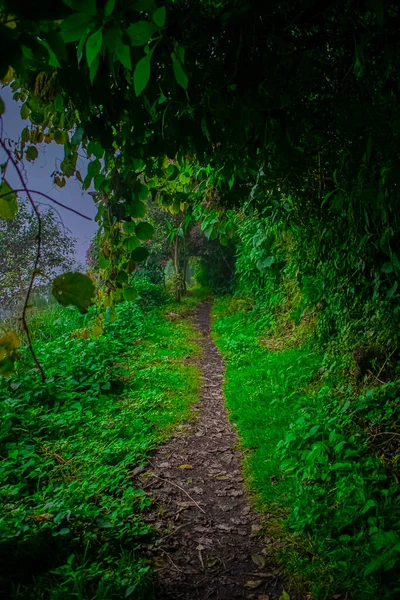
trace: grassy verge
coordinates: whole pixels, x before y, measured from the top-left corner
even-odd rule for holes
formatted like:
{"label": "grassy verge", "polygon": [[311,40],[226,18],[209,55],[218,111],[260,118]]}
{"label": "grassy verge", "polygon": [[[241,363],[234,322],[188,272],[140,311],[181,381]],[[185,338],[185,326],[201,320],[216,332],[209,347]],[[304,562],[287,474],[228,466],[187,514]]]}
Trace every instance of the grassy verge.
{"label": "grassy verge", "polygon": [[274,327],[275,335],[271,335],[274,318],[230,299],[218,299],[214,306],[214,336],[227,364],[225,395],[231,419],[236,424],[245,454],[245,470],[249,487],[259,509],[272,516],[270,531],[287,542],[278,557],[285,568],[294,594],[311,593],[311,597],[324,600],[338,593],[340,597],[367,600],[397,598],[399,591],[398,569],[400,564],[400,497],[397,476],[373,451],[369,434],[371,421],[389,428],[396,421],[399,407],[399,388],[398,381],[358,393],[352,387],[339,358],[329,367],[322,368],[324,357],[313,343],[311,326],[302,324],[297,328]]}
{"label": "grassy verge", "polygon": [[151,598],[148,567],[138,556],[137,549],[140,542],[150,534],[149,527],[141,521],[140,514],[148,503],[145,493],[132,485],[131,473],[145,462],[147,453],[170,434],[176,424],[189,416],[191,403],[198,397],[198,370],[184,360],[197,352],[196,333],[186,319],[172,323],[161,315],[159,307],[147,310],[145,315],[140,307],[123,302],[118,308],[118,319],[105,327],[104,335],[86,340],[71,338],[71,327],[84,326],[84,317],[76,318],[76,313],[56,311],[56,319],[44,319],[41,334],[42,341],[36,343],[38,355],[47,373],[46,385],[40,382],[36,371],[29,368],[29,357],[24,355],[17,376],[0,382],[0,503],[0,560],[2,567],[0,578],[0,596],[14,599],[85,599],[108,600],[122,597]]}

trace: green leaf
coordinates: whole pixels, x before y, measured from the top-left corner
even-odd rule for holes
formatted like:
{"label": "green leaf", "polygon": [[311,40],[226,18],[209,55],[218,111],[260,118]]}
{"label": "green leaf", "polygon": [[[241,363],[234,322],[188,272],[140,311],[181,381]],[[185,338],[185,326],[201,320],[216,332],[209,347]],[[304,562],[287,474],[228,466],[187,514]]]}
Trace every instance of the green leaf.
{"label": "green leaf", "polygon": [[89,70],[89,76],[91,84],[93,84],[93,82],[97,73],[97,72],[99,65],[99,56],[97,56],[91,66]]}
{"label": "green leaf", "polygon": [[83,128],[79,127],[78,126],[75,130],[73,135],[71,139],[71,143],[74,145],[79,145],[82,141],[84,133],[84,132]]}
{"label": "green leaf", "polygon": [[96,141],[92,141],[88,144],[87,149],[87,151],[89,155],[89,156],[93,154],[97,159],[101,159],[104,155],[104,151],[100,143]]}
{"label": "green leaf", "polygon": [[2,116],[5,112],[5,104],[2,98],[0,96],[0,116]]}
{"label": "green leaf", "polygon": [[138,192],[138,197],[140,201],[143,201],[147,199],[149,194],[149,191],[147,186],[143,184],[140,184],[140,188]]}
{"label": "green leaf", "polygon": [[28,107],[27,103],[23,103],[20,110],[20,115],[23,120],[27,119],[29,117],[30,111],[29,107]]}
{"label": "green leaf", "polygon": [[138,294],[136,290],[133,289],[135,288],[129,287],[131,288],[126,288],[122,290],[122,294],[125,300],[131,302],[137,299]]}
{"label": "green leaf", "polygon": [[130,53],[130,47],[126,45],[121,43],[122,44],[118,44],[115,51],[115,55],[117,59],[121,62],[124,67],[130,70],[132,70],[131,56]]}
{"label": "green leaf", "polygon": [[113,12],[115,7],[116,0],[108,0],[105,6],[104,13],[106,17],[110,17]]}
{"label": "green leaf", "polygon": [[63,97],[59,94],[55,97],[54,102],[54,107],[57,112],[62,112],[64,108],[64,102]]}
{"label": "green leaf", "polygon": [[110,264],[110,260],[104,256],[103,252],[100,252],[99,257],[99,265],[101,269],[106,269]]}
{"label": "green leaf", "polygon": [[132,260],[133,260],[137,262],[142,262],[146,260],[149,254],[149,253],[146,247],[140,246],[133,250],[133,251],[131,255]]}
{"label": "green leaf", "polygon": [[139,96],[146,87],[148,83],[150,76],[151,58],[151,54],[148,54],[139,61],[136,65],[134,73],[134,87],[136,96]]}
{"label": "green leaf", "polygon": [[46,40],[40,40],[40,44],[44,46],[48,52],[49,56],[49,60],[48,62],[49,66],[52,66],[56,68],[60,68],[61,66],[57,57],[54,51]]}
{"label": "green leaf", "polygon": [[97,159],[95,160],[90,162],[88,166],[88,169],[87,174],[90,178],[94,178],[95,177],[99,174],[101,169],[101,165],[100,161]]}
{"label": "green leaf", "polygon": [[382,265],[381,270],[384,273],[392,273],[393,271],[393,265],[391,262],[387,262]]}
{"label": "green leaf", "polygon": [[0,186],[0,218],[5,219],[13,219],[15,216],[18,210],[17,196],[16,194],[9,185],[6,180],[3,180]]}
{"label": "green leaf", "polygon": [[173,52],[171,55],[173,66],[174,75],[177,82],[186,92],[188,85],[188,78],[183,68],[182,64],[180,60]]}
{"label": "green leaf", "polygon": [[38,151],[36,147],[32,145],[31,147],[30,145],[26,152],[26,156],[27,160],[31,162],[35,160],[38,156]]}
{"label": "green leaf", "polygon": [[138,223],[135,229],[136,236],[142,241],[151,239],[152,236],[154,232],[154,227],[149,223],[143,221],[139,223]]}
{"label": "green leaf", "polygon": [[123,229],[124,233],[129,234],[134,234],[136,225],[135,224],[134,222],[124,222],[123,227]]}
{"label": "green leaf", "polygon": [[144,203],[139,201],[140,202],[135,202],[129,205],[128,206],[127,210],[129,215],[134,218],[142,218],[145,216],[146,212],[146,207]]}
{"label": "green leaf", "polygon": [[146,21],[142,20],[132,24],[128,28],[126,32],[130,39],[132,46],[142,46],[148,43],[151,37],[155,32],[157,28],[153,23]]}
{"label": "green leaf", "polygon": [[164,27],[166,19],[166,8],[167,7],[163,6],[159,8],[153,13],[152,18],[154,22],[157,26],[161,28]]}
{"label": "green leaf", "polygon": [[61,23],[60,27],[61,33],[63,40],[67,43],[77,41],[87,34],[88,31],[92,29],[94,22],[91,16],[87,14],[81,13],[75,13],[67,18]]}
{"label": "green leaf", "polygon": [[70,272],[59,276],[54,279],[52,285],[52,294],[61,305],[66,306],[71,305],[76,306],[81,313],[86,313],[89,307],[93,304],[93,300],[95,293],[95,287],[91,279],[87,276],[78,272]]}
{"label": "green leaf", "polygon": [[98,56],[102,46],[102,40],[103,38],[102,29],[100,28],[88,38],[86,45],[86,57],[89,68],[92,66],[95,60]]}
{"label": "green leaf", "polygon": [[290,598],[289,594],[285,591],[283,591],[279,599],[280,600],[290,600]]}
{"label": "green leaf", "polygon": [[136,237],[132,236],[127,238],[123,241],[123,246],[126,250],[130,252],[135,250],[136,248],[140,247],[140,242]]}

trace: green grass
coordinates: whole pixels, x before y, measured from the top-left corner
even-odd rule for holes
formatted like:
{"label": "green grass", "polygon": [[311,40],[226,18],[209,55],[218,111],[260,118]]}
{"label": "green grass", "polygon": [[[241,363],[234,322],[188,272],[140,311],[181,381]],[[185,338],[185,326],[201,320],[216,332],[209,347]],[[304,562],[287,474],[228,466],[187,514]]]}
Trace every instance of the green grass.
{"label": "green grass", "polygon": [[[287,337],[284,327],[274,324],[274,317],[248,305],[228,298],[216,300],[214,307],[214,337],[226,361],[227,371],[224,392],[231,420],[236,423],[245,458],[245,470],[247,483],[257,508],[274,516],[268,520],[270,532],[285,541],[286,545],[277,557],[284,567],[294,595],[311,592],[313,598],[324,600],[336,593],[346,594],[359,600],[395,599],[400,591],[397,574],[400,563],[400,494],[396,477],[371,450],[367,431],[362,422],[384,422],[386,428],[397,419],[400,402],[398,381],[359,396],[355,394],[338,357],[321,377],[318,372],[325,358],[314,344],[309,326],[294,328]],[[266,338],[268,349],[262,344]]]}
{"label": "green grass", "polygon": [[104,335],[87,340],[71,338],[70,326],[85,326],[85,317],[78,318],[68,310],[58,314],[54,327],[64,332],[55,334],[49,314],[44,315],[41,337],[50,341],[35,341],[36,349],[47,375],[46,385],[41,383],[27,353],[23,353],[16,377],[0,382],[0,479],[0,558],[2,565],[0,588],[2,596],[12,599],[63,599],[102,600],[127,597],[149,599],[152,595],[149,568],[139,556],[138,545],[152,534],[149,527],[141,521],[140,513],[150,503],[144,492],[135,487],[129,473],[145,462],[149,451],[171,434],[178,423],[190,417],[190,405],[197,399],[199,374],[196,367],[183,360],[198,353],[196,333],[187,320],[172,323],[163,317],[158,307],[145,313],[137,306],[124,303],[118,307],[118,320],[106,325]]}

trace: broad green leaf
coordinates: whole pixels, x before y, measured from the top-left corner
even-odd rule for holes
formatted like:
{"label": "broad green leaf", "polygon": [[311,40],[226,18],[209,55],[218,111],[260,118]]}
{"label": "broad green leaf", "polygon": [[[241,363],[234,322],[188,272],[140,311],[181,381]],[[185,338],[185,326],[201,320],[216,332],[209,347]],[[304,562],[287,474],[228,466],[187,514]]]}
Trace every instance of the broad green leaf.
{"label": "broad green leaf", "polygon": [[23,120],[27,119],[29,117],[30,111],[29,107],[28,107],[27,103],[23,103],[20,110],[20,115]]}
{"label": "broad green leaf", "polygon": [[117,45],[115,52],[116,57],[121,63],[124,67],[132,71],[132,67],[130,51],[130,47],[122,43]]}
{"label": "broad green leaf", "polygon": [[285,591],[283,591],[279,599],[280,600],[290,600],[290,595]]}
{"label": "broad green leaf", "polygon": [[166,19],[166,8],[167,7],[163,6],[159,8],[153,13],[152,18],[154,22],[157,26],[161,28],[164,27]]}
{"label": "broad green leaf", "polygon": [[148,43],[151,37],[155,32],[157,28],[153,23],[146,21],[142,20],[135,23],[131,24],[128,28],[126,33],[129,37],[132,46],[142,46]]}
{"label": "broad green leaf", "polygon": [[96,141],[92,141],[88,144],[87,149],[87,151],[89,155],[89,156],[93,154],[97,159],[101,159],[104,155],[104,151],[100,143]]}
{"label": "broad green leaf", "polygon": [[94,61],[90,67],[89,72],[89,76],[91,84],[93,84],[93,82],[97,73],[97,72],[99,65],[99,56],[96,56],[96,57]]}
{"label": "broad green leaf", "polygon": [[127,238],[123,241],[123,247],[130,252],[133,251],[140,246],[140,242],[136,237],[132,236]]}
{"label": "broad green leaf", "polygon": [[71,139],[71,143],[74,145],[79,145],[82,141],[84,133],[84,132],[83,128],[79,127],[78,126],[75,130],[73,135]]}
{"label": "broad green leaf", "polygon": [[61,130],[57,130],[54,134],[54,141],[58,144],[62,145],[65,143],[66,139],[66,132],[65,132]]}
{"label": "broad green leaf", "polygon": [[134,73],[134,87],[136,96],[139,96],[146,87],[148,83],[150,76],[151,58],[151,54],[148,54],[139,61],[136,65]]}
{"label": "broad green leaf", "polygon": [[49,55],[49,60],[48,62],[49,66],[52,66],[56,68],[60,68],[61,66],[59,62],[58,58],[54,51],[46,40],[40,40],[41,45],[43,45],[46,49]]}
{"label": "broad green leaf", "polygon": [[173,66],[174,75],[177,82],[186,92],[188,85],[188,78],[184,70],[180,60],[174,52],[171,55]]}
{"label": "broad green leaf", "polygon": [[137,291],[134,288],[130,287],[131,288],[126,288],[122,290],[122,294],[125,300],[130,302],[135,301],[138,295]]}
{"label": "broad green leaf", "polygon": [[128,205],[127,209],[130,216],[134,218],[142,218],[145,216],[146,212],[146,207],[144,203],[139,201]]}
{"label": "broad green leaf", "polygon": [[86,55],[87,63],[90,68],[98,56],[102,46],[102,40],[103,38],[102,29],[99,29],[88,38],[86,45]]}
{"label": "broad green leaf", "polygon": [[141,240],[143,241],[151,239],[152,236],[154,232],[154,227],[149,223],[143,221],[139,223],[138,223],[135,229],[136,236]]}
{"label": "broad green leaf", "polygon": [[132,260],[136,261],[137,262],[142,262],[146,260],[149,254],[149,253],[146,247],[142,246],[138,247],[134,250],[133,251],[131,255]]}
{"label": "broad green leaf", "polygon": [[104,13],[106,17],[108,17],[113,13],[115,6],[116,0],[108,0],[105,6]]}
{"label": "broad green leaf", "polygon": [[81,13],[76,13],[63,20],[60,26],[61,34],[63,41],[67,43],[77,41],[81,39],[94,26],[95,22],[91,16],[87,14]]}
{"label": "broad green leaf", "polygon": [[2,98],[0,96],[0,116],[2,116],[5,112],[5,104]]}
{"label": "broad green leaf", "polygon": [[5,219],[13,219],[15,216],[18,210],[17,196],[16,194],[9,185],[6,180],[3,180],[0,186],[0,218]]}
{"label": "broad green leaf", "polygon": [[147,186],[143,184],[142,183],[138,192],[138,197],[140,201],[143,201],[147,199],[149,194],[149,191]]}
{"label": "broad green leaf", "polygon": [[26,157],[29,162],[34,161],[38,156],[38,151],[36,147],[32,145],[31,147],[30,145],[26,152]]}
{"label": "broad green leaf", "polygon": [[134,234],[136,225],[134,222],[124,222],[123,227],[123,229],[124,233],[129,234]]}
{"label": "broad green leaf", "polygon": [[93,303],[95,292],[95,287],[91,279],[87,276],[78,272],[70,272],[59,276],[54,279],[52,285],[52,294],[61,305],[66,306],[71,305],[76,306],[81,313],[86,313],[88,309]]}
{"label": "broad green leaf", "polygon": [[99,265],[101,269],[106,269],[110,264],[110,260],[104,256],[103,252],[100,252],[99,257]]}
{"label": "broad green leaf", "polygon": [[90,162],[88,166],[88,170],[87,173],[90,178],[94,178],[95,177],[99,174],[101,169],[101,165],[100,161],[97,159],[95,160]]}
{"label": "broad green leaf", "polygon": [[54,102],[54,107],[57,112],[62,112],[64,108],[64,102],[63,97],[59,94],[55,97]]}

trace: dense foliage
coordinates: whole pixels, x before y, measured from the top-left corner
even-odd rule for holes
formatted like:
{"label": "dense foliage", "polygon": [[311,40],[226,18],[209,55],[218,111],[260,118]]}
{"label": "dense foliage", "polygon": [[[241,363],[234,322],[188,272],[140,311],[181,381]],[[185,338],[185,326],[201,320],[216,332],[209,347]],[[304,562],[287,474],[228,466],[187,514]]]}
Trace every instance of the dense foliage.
{"label": "dense foliage", "polygon": [[[145,493],[133,485],[132,476],[137,468],[144,464],[147,453],[171,431],[171,426],[186,416],[191,402],[197,397],[197,368],[181,361],[194,354],[197,348],[186,339],[194,334],[187,323],[172,324],[159,314],[160,306],[154,288],[142,285],[142,295],[147,290],[146,309],[125,302],[118,307],[118,320],[107,323],[103,336],[84,339],[81,334],[91,316],[80,316],[73,308],[35,314],[30,325],[35,336],[39,359],[46,365],[47,381],[43,386],[24,355],[14,378],[10,381],[3,380],[0,386],[1,429],[0,433],[1,475],[0,510],[1,596],[9,598],[88,598],[105,599],[127,597],[146,598],[150,596],[147,566],[136,552],[140,542],[151,536],[150,528],[140,520],[140,512],[150,503]],[[154,297],[153,309],[148,307]]]}

